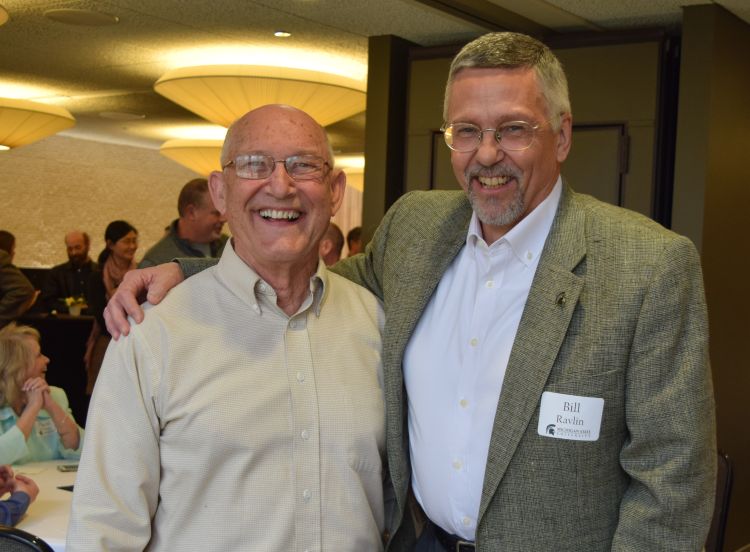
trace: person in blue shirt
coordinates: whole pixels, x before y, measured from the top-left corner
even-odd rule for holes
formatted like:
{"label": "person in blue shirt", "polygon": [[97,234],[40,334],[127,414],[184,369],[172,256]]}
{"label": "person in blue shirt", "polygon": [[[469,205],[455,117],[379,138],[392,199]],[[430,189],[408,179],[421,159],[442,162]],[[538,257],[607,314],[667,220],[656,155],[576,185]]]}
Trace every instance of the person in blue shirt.
{"label": "person in blue shirt", "polygon": [[79,459],[85,431],[73,420],[67,397],[62,389],[48,385],[45,376],[49,359],[41,353],[38,332],[33,328],[12,323],[0,330],[0,464],[15,464],[56,459]]}
{"label": "person in blue shirt", "polygon": [[10,493],[10,497],[4,500],[0,500],[0,525],[11,526],[15,525],[26,511],[30,503],[34,501],[38,494],[39,490],[35,482],[29,478],[21,474],[15,475],[12,469],[9,465],[2,465],[0,468],[0,497],[7,493]]}

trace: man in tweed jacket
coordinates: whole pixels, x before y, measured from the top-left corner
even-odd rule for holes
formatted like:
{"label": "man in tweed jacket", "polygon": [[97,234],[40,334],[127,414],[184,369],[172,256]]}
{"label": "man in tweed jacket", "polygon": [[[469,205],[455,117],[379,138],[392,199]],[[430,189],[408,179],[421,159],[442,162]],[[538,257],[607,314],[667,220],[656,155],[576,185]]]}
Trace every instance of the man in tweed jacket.
{"label": "man in tweed jacket", "polygon": [[[698,253],[690,242],[644,217],[575,193],[560,180],[560,168],[571,146],[572,121],[564,73],[553,53],[535,39],[514,33],[493,33],[468,44],[453,61],[446,90],[445,129],[455,175],[465,192],[418,192],[405,195],[389,210],[364,254],[340,262],[335,270],[370,289],[384,301],[386,320],[383,341],[389,467],[397,498],[390,549],[428,551],[463,550],[500,551],[701,550],[713,510],[715,466],[714,406],[708,357],[707,318]],[[487,301],[486,289],[498,289],[500,296]],[[496,254],[508,259],[498,264],[491,260]],[[501,313],[491,305],[509,304]]]}

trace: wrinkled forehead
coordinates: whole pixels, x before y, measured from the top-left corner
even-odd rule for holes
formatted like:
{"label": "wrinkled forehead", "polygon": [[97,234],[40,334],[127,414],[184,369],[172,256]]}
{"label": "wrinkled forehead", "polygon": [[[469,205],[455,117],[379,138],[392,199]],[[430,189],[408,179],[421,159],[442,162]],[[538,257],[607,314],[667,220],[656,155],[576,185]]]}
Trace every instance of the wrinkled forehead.
{"label": "wrinkled forehead", "polygon": [[326,134],[322,127],[307,115],[297,110],[273,109],[265,109],[250,113],[237,122],[232,129],[230,150],[232,156],[243,153],[257,152],[266,153],[275,157],[299,154],[315,154],[327,159],[329,155]]}

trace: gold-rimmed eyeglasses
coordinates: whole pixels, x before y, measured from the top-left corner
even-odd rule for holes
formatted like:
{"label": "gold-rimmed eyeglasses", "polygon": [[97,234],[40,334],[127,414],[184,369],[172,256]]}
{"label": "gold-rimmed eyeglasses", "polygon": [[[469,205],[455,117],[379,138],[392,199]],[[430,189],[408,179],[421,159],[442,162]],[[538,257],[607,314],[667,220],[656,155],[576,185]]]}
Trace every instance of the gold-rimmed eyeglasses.
{"label": "gold-rimmed eyeglasses", "polygon": [[492,132],[496,141],[501,148],[508,151],[521,151],[529,148],[532,144],[537,131],[546,123],[534,124],[524,121],[511,121],[494,128],[483,129],[471,123],[445,123],[441,128],[447,146],[456,152],[470,152],[478,150],[485,132]]}

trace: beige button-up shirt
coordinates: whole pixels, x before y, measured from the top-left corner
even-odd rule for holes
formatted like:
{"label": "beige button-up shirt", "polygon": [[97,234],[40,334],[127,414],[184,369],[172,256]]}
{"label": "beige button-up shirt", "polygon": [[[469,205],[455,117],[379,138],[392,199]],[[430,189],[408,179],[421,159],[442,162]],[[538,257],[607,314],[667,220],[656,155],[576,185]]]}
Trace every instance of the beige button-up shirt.
{"label": "beige button-up shirt", "polygon": [[274,290],[240,260],[229,243],[218,265],[184,281],[158,306],[148,309],[145,321],[110,346],[93,395],[83,455],[75,487],[67,550],[171,550],[356,551],[379,550],[384,527],[383,494],[384,418],[381,355],[382,307],[371,293],[326,270],[322,262],[310,283],[310,297],[291,318],[277,307]]}

